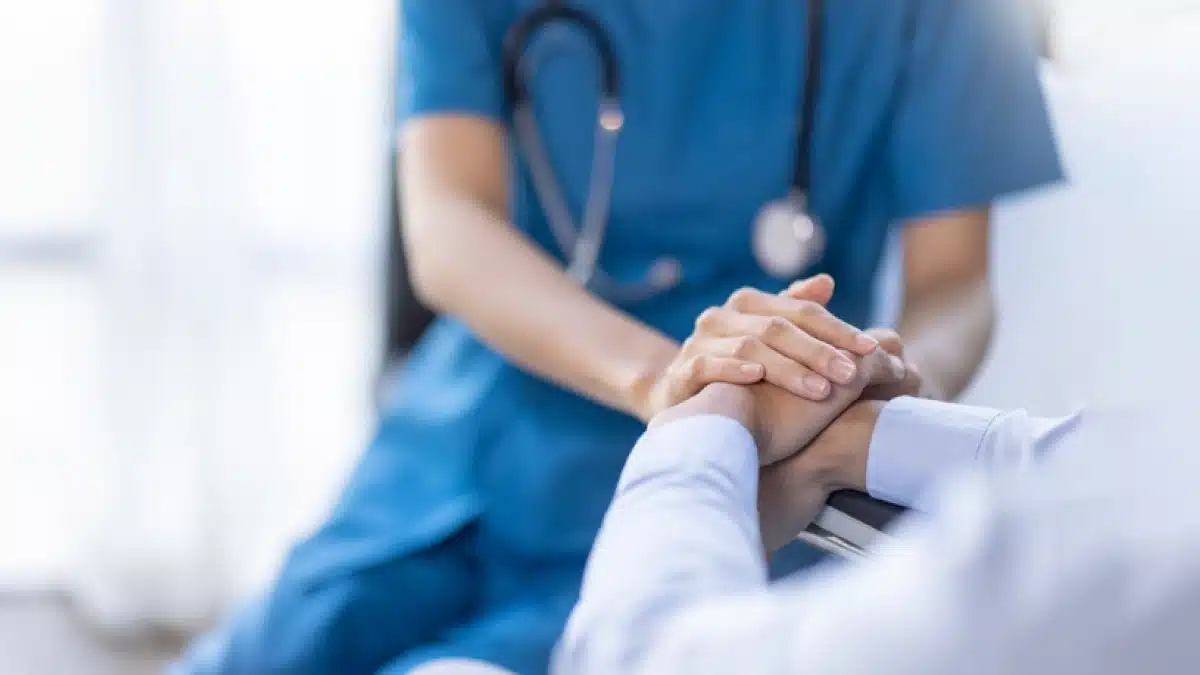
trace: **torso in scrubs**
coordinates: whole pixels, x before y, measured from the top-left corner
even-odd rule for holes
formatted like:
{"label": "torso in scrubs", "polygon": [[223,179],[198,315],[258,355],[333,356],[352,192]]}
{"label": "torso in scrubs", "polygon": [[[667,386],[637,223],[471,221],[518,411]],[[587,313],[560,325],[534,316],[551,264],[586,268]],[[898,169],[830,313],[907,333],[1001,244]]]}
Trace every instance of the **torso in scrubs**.
{"label": "torso in scrubs", "polygon": [[[540,672],[574,599],[584,562],[627,455],[643,427],[636,421],[520,371],[451,317],[432,326],[406,366],[378,432],[327,523],[295,549],[270,596],[228,629],[221,651],[225,672],[260,672],[398,673],[436,657],[477,657],[520,672]],[[1058,180],[1059,167],[1037,75],[1029,28],[1012,0],[826,0],[821,87],[815,123],[812,205],[830,240],[822,262],[804,273],[829,272],[838,280],[832,311],[855,325],[867,325],[874,282],[890,225],[941,211],[984,206],[1002,195]],[[751,223],[762,204],[785,195],[791,185],[805,54],[806,0],[568,0],[599,18],[617,47],[626,125],[618,143],[611,219],[600,261],[606,272],[619,279],[638,280],[654,260],[667,254],[683,261],[683,284],[666,294],[622,309],[680,341],[687,337],[698,314],[743,285],[775,291],[785,283],[762,272],[752,255]],[[518,16],[540,5],[540,0],[404,0],[400,14],[400,117],[468,113],[512,126],[501,88],[501,41]],[[597,105],[597,64],[591,42],[569,26],[544,29],[527,51],[535,110],[556,174],[576,215],[586,199]],[[518,228],[560,260],[522,158],[515,153],[510,215]]]}

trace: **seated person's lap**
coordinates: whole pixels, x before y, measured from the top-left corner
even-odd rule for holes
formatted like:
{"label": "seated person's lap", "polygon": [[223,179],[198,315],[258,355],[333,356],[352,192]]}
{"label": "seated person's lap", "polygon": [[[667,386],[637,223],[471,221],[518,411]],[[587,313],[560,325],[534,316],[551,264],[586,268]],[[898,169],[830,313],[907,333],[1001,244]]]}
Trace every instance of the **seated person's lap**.
{"label": "seated person's lap", "polygon": [[574,588],[553,596],[517,599],[507,606],[488,610],[461,626],[448,631],[443,640],[409,651],[380,671],[380,675],[405,675],[416,669],[442,660],[467,659],[489,664],[522,675],[546,673],[551,652],[560,635],[577,597]]}
{"label": "seated person's lap", "polygon": [[219,631],[196,645],[171,673],[194,675],[278,672],[398,675],[442,659],[472,659],[496,665],[516,673],[545,673],[552,649],[577,598],[579,560],[544,563],[519,562],[490,550],[483,554],[479,524],[474,524],[434,547],[367,567],[337,572],[316,581],[296,578],[287,565],[267,597],[249,606]]}
{"label": "seated person's lap", "polygon": [[267,596],[247,607],[218,633],[199,643],[172,672],[182,674],[197,675],[270,672],[372,674],[404,652],[436,640],[451,627],[468,621],[478,605],[478,578],[473,549],[476,527],[469,527],[436,546],[361,569],[349,569],[316,581],[296,578],[287,565]]}

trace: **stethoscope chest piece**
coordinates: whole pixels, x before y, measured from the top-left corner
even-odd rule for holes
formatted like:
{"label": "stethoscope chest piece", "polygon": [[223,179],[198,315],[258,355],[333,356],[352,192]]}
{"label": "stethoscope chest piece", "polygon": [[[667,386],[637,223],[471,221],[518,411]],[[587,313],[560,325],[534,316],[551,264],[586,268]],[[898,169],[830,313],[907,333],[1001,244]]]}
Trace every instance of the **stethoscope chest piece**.
{"label": "stethoscope chest piece", "polygon": [[802,272],[819,262],[824,252],[826,242],[824,232],[809,210],[803,195],[793,194],[785,198],[769,202],[758,213],[752,232],[752,249],[757,262],[763,270],[772,276],[784,280],[793,280],[800,276]]}

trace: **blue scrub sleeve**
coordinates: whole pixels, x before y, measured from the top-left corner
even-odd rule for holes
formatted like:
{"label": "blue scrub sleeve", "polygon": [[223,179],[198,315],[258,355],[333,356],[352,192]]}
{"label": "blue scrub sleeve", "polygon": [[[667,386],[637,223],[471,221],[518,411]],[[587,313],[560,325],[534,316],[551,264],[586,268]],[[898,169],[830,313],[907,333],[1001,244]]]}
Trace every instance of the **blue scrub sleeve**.
{"label": "blue scrub sleeve", "polygon": [[1062,180],[1062,169],[1039,74],[1033,18],[1026,3],[1013,0],[911,0],[912,16],[908,58],[903,70],[899,100],[888,137],[885,164],[893,188],[892,221],[901,221],[945,211],[986,206],[1000,197]]}
{"label": "blue scrub sleeve", "polygon": [[469,114],[501,119],[505,113],[502,86],[501,46],[506,22],[503,13],[506,4],[489,0],[400,0],[397,64],[398,82],[396,113],[398,122],[414,116],[442,113]]}

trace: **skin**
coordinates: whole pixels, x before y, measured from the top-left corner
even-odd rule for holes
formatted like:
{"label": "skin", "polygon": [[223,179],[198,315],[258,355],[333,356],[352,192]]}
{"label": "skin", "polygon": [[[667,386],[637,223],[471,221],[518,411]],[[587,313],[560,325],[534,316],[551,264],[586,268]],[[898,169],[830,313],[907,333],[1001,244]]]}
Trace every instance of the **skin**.
{"label": "skin", "polygon": [[[745,288],[698,318],[696,331],[682,346],[587,293],[568,278],[558,263],[507,222],[505,133],[499,126],[477,118],[444,116],[409,121],[403,131],[402,176],[406,213],[405,239],[417,292],[435,309],[457,315],[513,362],[601,403],[648,420],[713,383],[760,386],[761,408],[785,417],[793,400],[819,402],[832,398],[845,409],[844,391],[861,381],[861,359],[882,343],[886,351],[903,358],[904,378],[864,385],[862,397],[882,400],[905,394],[951,399],[963,390],[986,354],[995,316],[988,280],[988,210],[944,214],[909,223],[904,233],[905,283],[899,334],[871,330],[874,340],[859,340],[862,334],[822,310],[833,293],[833,279],[817,276],[775,297]],[[795,499],[771,500],[772,489],[763,490],[768,501],[791,515],[787,532],[836,488],[862,486],[861,471],[849,467],[864,467],[873,404],[868,400],[841,417],[829,414],[810,438],[819,438],[808,452],[792,455],[804,443],[769,443],[763,485],[782,484]],[[850,358],[857,370],[847,378],[833,371],[838,356]],[[525,300],[535,289],[540,300],[536,305]],[[848,451],[834,463],[836,446]]]}
{"label": "skin", "polygon": [[[791,541],[818,513],[832,492],[842,489],[865,491],[867,451],[883,402],[856,400],[868,386],[894,383],[896,379],[890,367],[877,363],[863,367],[871,375],[822,402],[804,401],[768,385],[746,387],[723,384],[709,385],[694,397],[663,412],[651,422],[652,427],[693,416],[720,415],[736,420],[750,431],[755,440],[763,468],[760,474],[758,506],[764,547],[768,555]],[[781,453],[781,448],[792,448],[786,453]]]}
{"label": "skin", "polygon": [[[831,492],[840,489],[865,489],[866,450],[883,402],[859,400],[846,407],[846,401],[853,401],[871,388],[891,386],[903,380],[882,349],[858,361],[859,373],[854,383],[837,387],[828,399],[817,402],[800,399],[769,384],[742,386],[719,383],[706,386],[700,392],[653,417],[650,428],[696,415],[721,415],[738,421],[753,434],[763,464],[769,463],[772,447],[804,447],[802,451],[761,469],[758,502],[763,543],[768,555],[785,545],[815,517]],[[475,660],[449,659],[427,664],[412,672],[424,675],[460,674],[499,675],[505,671]]]}
{"label": "skin", "polygon": [[[415,292],[430,308],[459,317],[480,337],[519,366],[601,403],[645,420],[715,381],[746,385],[764,380],[805,399],[823,400],[835,384],[850,382],[856,375],[845,355],[869,355],[877,343],[833,316],[817,302],[745,289],[735,292],[725,304],[699,317],[695,334],[683,346],[589,294],[566,275],[560,264],[506,220],[508,169],[504,129],[489,121],[467,116],[445,115],[408,120],[402,130],[401,174],[405,225],[404,237]],[[536,294],[537,304],[526,301]]]}
{"label": "skin", "polygon": [[927,218],[909,224],[904,231],[905,279],[903,304],[898,330],[904,341],[904,354],[923,376],[926,397],[947,400],[957,398],[968,386],[985,358],[994,332],[995,304],[989,281],[989,247],[990,209],[979,209]]}
{"label": "skin", "polygon": [[[596,401],[646,420],[712,382],[747,384],[764,380],[809,400],[822,400],[834,385],[853,377],[837,367],[836,348],[862,357],[875,347],[857,331],[815,306],[823,303],[785,294],[782,298],[744,289],[698,318],[696,332],[683,346],[587,293],[568,278],[558,263],[508,222],[506,134],[491,120],[445,115],[411,120],[402,129],[401,178],[405,202],[405,240],[416,292],[431,308],[462,318],[479,336],[518,365]],[[909,224],[904,233],[905,289],[899,330],[906,343],[905,356],[924,376],[922,396],[951,399],[965,388],[983,360],[991,337],[995,313],[988,283],[988,211],[984,209],[929,217]],[[536,305],[525,301],[535,288],[540,300]]]}
{"label": "skin", "polygon": [[[663,412],[651,422],[651,427],[693,415],[716,414],[736,419],[753,434],[763,467],[759,483],[759,513],[764,547],[768,555],[787,544],[814,519],[834,491],[849,489],[865,492],[868,451],[876,423],[886,401],[898,396],[914,395],[923,388],[919,372],[903,359],[904,344],[893,330],[881,329],[873,331],[883,349],[861,360],[860,376],[852,385],[840,387],[824,402],[803,401],[766,384],[743,387],[712,384],[690,399]],[[821,287],[802,281],[787,292],[820,298]],[[880,359],[882,352],[895,357],[898,361]]]}
{"label": "skin", "polygon": [[[921,389],[904,393],[942,400],[954,400],[967,388],[985,358],[994,332],[995,304],[989,281],[989,245],[990,211],[985,209],[939,215],[912,222],[905,227],[902,240],[905,262],[902,306],[897,334],[888,338],[912,369],[921,376]],[[794,285],[786,294],[796,298],[822,301],[809,285]],[[868,330],[876,339],[881,336]]]}

